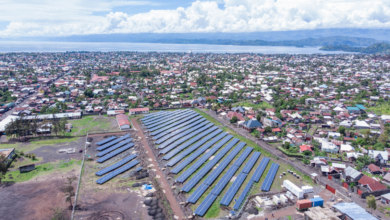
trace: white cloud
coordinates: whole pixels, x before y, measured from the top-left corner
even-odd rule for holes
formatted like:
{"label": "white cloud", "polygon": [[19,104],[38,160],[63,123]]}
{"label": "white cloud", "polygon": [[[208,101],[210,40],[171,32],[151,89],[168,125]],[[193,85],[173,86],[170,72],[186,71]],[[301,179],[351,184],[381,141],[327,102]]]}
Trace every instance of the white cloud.
{"label": "white cloud", "polygon": [[[24,3],[20,3],[20,7],[16,7],[14,1],[3,1],[5,5],[9,5],[8,10],[0,8],[0,20],[12,21],[4,31],[0,31],[0,36],[58,36],[80,34],[123,33],[137,33],[144,32],[167,33],[206,32],[239,32],[272,31],[329,28],[390,28],[390,1],[373,0],[369,1],[357,0],[276,0],[225,0],[224,9],[219,8],[216,1],[198,1],[186,8],[179,7],[173,10],[151,10],[150,12],[131,15],[122,12],[110,13],[105,17],[92,15],[95,11],[110,11],[113,7],[142,4],[156,4],[152,2],[138,1],[117,1],[89,0],[80,2],[75,0],[62,1],[58,0],[34,1],[29,0]],[[25,13],[28,7],[35,9],[29,13]]]}

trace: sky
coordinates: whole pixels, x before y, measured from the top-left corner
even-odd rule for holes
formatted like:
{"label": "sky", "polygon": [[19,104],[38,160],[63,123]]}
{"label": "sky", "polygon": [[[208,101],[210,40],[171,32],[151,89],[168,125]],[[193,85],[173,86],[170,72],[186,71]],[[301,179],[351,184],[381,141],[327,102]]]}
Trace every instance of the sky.
{"label": "sky", "polygon": [[390,28],[390,0],[222,0],[206,1],[174,0],[147,0],[143,1],[137,0],[0,0],[0,38],[17,37],[86,35],[93,34],[130,33],[177,33],[248,32],[300,30],[307,30],[327,28]]}

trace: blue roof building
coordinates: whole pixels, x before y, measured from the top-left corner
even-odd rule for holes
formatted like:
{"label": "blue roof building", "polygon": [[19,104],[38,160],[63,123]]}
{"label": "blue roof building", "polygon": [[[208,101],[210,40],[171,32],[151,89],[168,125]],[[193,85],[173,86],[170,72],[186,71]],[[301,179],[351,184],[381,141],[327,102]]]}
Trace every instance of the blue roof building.
{"label": "blue roof building", "polygon": [[372,215],[366,211],[366,210],[355,203],[339,203],[332,206],[342,213],[349,217],[350,219],[355,220],[377,220],[377,218]]}
{"label": "blue roof building", "polygon": [[355,104],[357,105],[355,106],[361,110],[366,110],[366,109],[363,105],[359,104]]}
{"label": "blue roof building", "polygon": [[239,107],[233,107],[231,110],[236,112],[244,114],[245,112],[245,111],[242,107],[238,106]]}
{"label": "blue roof building", "polygon": [[257,128],[263,127],[262,126],[262,124],[258,121],[255,119],[250,119],[252,120],[245,121],[242,125],[242,126],[245,130],[252,131]]}
{"label": "blue roof building", "polygon": [[357,107],[347,107],[348,112],[350,113],[354,113],[359,114],[360,113],[360,109]]}
{"label": "blue roof building", "polygon": [[318,87],[320,88],[327,89],[329,87],[327,85],[323,84]]}

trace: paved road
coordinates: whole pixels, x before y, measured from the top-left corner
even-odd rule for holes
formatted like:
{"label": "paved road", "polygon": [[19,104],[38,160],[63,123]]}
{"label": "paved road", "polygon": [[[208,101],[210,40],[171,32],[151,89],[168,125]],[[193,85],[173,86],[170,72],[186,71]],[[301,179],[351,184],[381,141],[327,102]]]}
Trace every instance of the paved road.
{"label": "paved road", "polygon": [[[279,157],[279,160],[281,160],[307,175],[314,173],[319,174],[318,178],[324,183],[331,186],[344,196],[347,197],[347,190],[341,186],[323,176],[319,171],[309,166],[305,166],[302,162],[295,162],[274,147],[266,143],[261,141],[250,135],[244,130],[231,125],[229,121],[223,119],[216,114],[215,111],[211,110],[199,109],[218,121],[225,126],[233,130],[237,133],[246,138],[253,141],[265,150],[275,156]],[[367,206],[366,200],[361,198],[356,194],[352,193],[350,198],[352,202],[354,202],[365,209]],[[385,216],[377,210],[378,211],[374,211],[374,215],[378,215],[384,218]]]}
{"label": "paved road", "polygon": [[186,217],[181,209],[179,204],[176,199],[168,182],[160,168],[156,160],[156,158],[144,135],[140,126],[136,120],[138,118],[134,118],[132,119],[131,120],[133,125],[137,132],[139,137],[141,137],[141,141],[146,150],[148,155],[152,160],[150,161],[153,165],[153,166],[156,170],[156,175],[160,176],[159,177],[158,180],[168,200],[172,210],[175,216],[176,215],[179,219],[183,219]]}

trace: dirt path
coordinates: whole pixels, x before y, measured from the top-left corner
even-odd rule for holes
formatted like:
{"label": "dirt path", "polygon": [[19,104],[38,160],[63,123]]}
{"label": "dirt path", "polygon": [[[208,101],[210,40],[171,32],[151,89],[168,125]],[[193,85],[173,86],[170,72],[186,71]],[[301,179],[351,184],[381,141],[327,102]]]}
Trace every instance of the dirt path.
{"label": "dirt path", "polygon": [[171,188],[168,182],[164,176],[157,162],[152,150],[148,144],[148,143],[142,131],[142,130],[136,120],[138,118],[134,118],[132,119],[131,120],[133,125],[140,138],[141,136],[141,141],[146,150],[148,155],[152,160],[151,162],[156,170],[156,174],[161,178],[158,178],[158,179],[165,194],[169,202],[173,212],[178,218],[176,219],[182,219],[186,218],[180,207],[175,197],[172,192]]}

